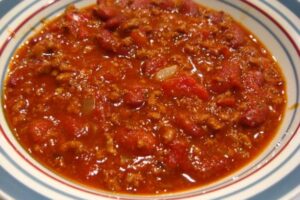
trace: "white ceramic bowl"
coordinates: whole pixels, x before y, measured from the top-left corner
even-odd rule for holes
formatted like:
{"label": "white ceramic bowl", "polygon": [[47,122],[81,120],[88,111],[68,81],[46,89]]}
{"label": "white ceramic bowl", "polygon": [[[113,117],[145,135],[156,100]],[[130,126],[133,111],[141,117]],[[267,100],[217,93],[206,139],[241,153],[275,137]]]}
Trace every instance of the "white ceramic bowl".
{"label": "white ceramic bowl", "polygon": [[[275,1],[217,0],[198,0],[197,2],[217,10],[223,10],[231,15],[245,26],[259,38],[279,63],[286,79],[288,100],[282,125],[274,139],[262,154],[248,165],[230,176],[203,188],[185,192],[152,197],[146,196],[117,195],[105,192],[96,191],[86,187],[72,183],[53,173],[35,161],[20,145],[12,134],[5,120],[3,109],[0,110],[0,122],[1,126],[0,143],[0,164],[4,169],[18,180],[40,194],[53,199],[103,199],[110,198],[135,199],[246,199],[266,189],[281,179],[298,166],[300,162],[300,133],[299,129],[300,119],[300,108],[294,106],[299,104],[300,94],[300,38],[299,19],[286,10],[282,5]],[[62,13],[68,3],[75,3],[79,8],[96,2],[92,0],[25,0],[7,14],[0,22],[0,59],[1,91],[3,95],[3,82],[7,72],[9,63],[16,50],[41,24],[41,19],[52,18]],[[0,103],[3,105],[3,98]]]}

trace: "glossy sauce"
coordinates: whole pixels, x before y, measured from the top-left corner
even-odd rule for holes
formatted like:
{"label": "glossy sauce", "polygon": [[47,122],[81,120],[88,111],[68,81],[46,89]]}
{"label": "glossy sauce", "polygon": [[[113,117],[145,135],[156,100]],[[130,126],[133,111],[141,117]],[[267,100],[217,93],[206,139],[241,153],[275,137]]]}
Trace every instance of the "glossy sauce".
{"label": "glossy sauce", "polygon": [[277,64],[261,43],[247,30],[222,11],[215,11],[198,5],[189,0],[176,1],[172,0],[163,1],[143,0],[123,1],[102,0],[93,6],[79,10],[72,6],[68,7],[63,15],[48,23],[19,49],[11,62],[5,88],[4,105],[7,120],[16,137],[27,151],[36,159],[51,170],[76,182],[99,189],[124,193],[147,194],[155,194],[179,191],[196,188],[220,179],[232,173],[247,164],[260,153],[274,136],[281,121],[286,103],[285,90],[285,82]]}

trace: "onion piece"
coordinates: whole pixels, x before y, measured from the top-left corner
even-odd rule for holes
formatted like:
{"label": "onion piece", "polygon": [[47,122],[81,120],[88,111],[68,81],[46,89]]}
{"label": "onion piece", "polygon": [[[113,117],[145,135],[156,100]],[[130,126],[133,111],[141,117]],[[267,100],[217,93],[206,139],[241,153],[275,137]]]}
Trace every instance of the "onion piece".
{"label": "onion piece", "polygon": [[174,75],[177,71],[178,70],[178,66],[177,65],[173,65],[168,67],[167,67],[160,70],[155,74],[154,78],[159,81],[163,81],[169,78]]}

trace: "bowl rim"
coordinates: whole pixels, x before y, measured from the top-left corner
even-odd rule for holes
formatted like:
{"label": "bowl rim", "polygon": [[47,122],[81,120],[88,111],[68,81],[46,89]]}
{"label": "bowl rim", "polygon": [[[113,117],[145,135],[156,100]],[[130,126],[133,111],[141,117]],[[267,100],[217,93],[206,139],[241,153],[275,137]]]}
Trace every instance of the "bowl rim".
{"label": "bowl rim", "polygon": [[[272,16],[261,8],[262,7],[257,4],[246,0],[240,0],[243,2],[260,11],[264,15],[276,24],[284,33],[293,45],[296,50],[298,54],[299,57],[300,55],[300,46],[293,38],[294,33],[292,34],[291,34],[277,21],[275,17]],[[6,46],[9,42],[11,39],[10,37],[9,39],[5,41],[4,45],[0,48],[0,58]],[[296,137],[296,135],[299,131],[299,125],[300,127],[299,123],[298,126],[286,146],[292,141],[292,139]],[[20,26],[24,25],[29,19],[26,19],[12,32],[15,33],[19,30]],[[0,127],[0,130],[8,142],[12,144],[10,145],[13,145],[6,136],[2,127],[2,124]],[[61,0],[54,0],[50,1],[51,0],[47,1],[52,3],[50,4],[50,3],[46,5],[50,5],[53,3],[60,1]],[[15,8],[11,11],[8,13],[11,13],[18,8],[21,8],[21,3]],[[280,152],[279,152],[277,156],[285,149],[283,147]],[[271,162],[276,156],[269,161]],[[34,0],[31,0],[31,2],[34,2]],[[262,166],[259,170],[265,166]],[[6,20],[4,19],[3,19],[4,22]],[[0,23],[1,22],[3,21],[1,19]],[[23,157],[21,154],[21,153],[19,154]],[[294,166],[294,168],[298,166]],[[264,164],[267,165],[268,163]],[[34,14],[33,12],[32,16]],[[15,149],[15,150],[19,151],[16,149]],[[24,159],[26,159],[25,156]],[[292,169],[289,170],[292,171]],[[2,121],[1,124],[3,123]],[[0,32],[1,34],[1,30]]]}

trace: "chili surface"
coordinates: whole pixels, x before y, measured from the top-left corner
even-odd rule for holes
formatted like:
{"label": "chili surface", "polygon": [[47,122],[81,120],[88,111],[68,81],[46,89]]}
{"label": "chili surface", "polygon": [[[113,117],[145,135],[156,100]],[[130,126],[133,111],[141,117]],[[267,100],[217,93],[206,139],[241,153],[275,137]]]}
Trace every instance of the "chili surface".
{"label": "chili surface", "polygon": [[76,182],[100,189],[124,193],[149,194],[156,194],[180,191],[199,187],[220,179],[234,172],[247,164],[261,152],[275,135],[283,116],[286,103],[285,90],[285,82],[279,67],[265,47],[247,30],[226,13],[209,9],[199,5],[190,0],[98,0],[97,4],[83,9],[78,9],[70,4],[63,15],[45,24],[41,30],[21,46],[11,61],[4,92],[4,107],[7,120],[16,138],[31,155],[45,166],[59,174]]}

